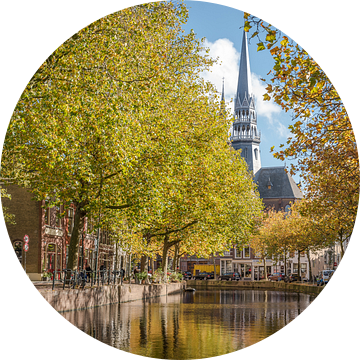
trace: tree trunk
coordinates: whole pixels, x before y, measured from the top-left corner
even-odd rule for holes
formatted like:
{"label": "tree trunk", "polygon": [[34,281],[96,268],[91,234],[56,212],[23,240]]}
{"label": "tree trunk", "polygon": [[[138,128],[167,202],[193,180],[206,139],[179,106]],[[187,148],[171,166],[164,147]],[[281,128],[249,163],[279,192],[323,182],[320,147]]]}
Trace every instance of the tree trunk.
{"label": "tree trunk", "polygon": [[300,281],[301,271],[300,264],[301,266],[300,257],[300,250],[298,250],[298,280]]}
{"label": "tree trunk", "polygon": [[168,251],[170,247],[169,244],[168,239],[168,235],[165,235],[164,240],[163,250],[162,259],[162,270],[164,274],[164,281],[167,281],[167,276],[168,258]]}
{"label": "tree trunk", "polygon": [[266,257],[264,257],[263,261],[264,259],[264,280],[267,280],[267,276],[266,263]]}
{"label": "tree trunk", "polygon": [[310,252],[311,251],[307,250],[308,263],[309,267],[309,281],[310,281],[314,280],[312,278],[312,272],[311,263],[310,256]]}
{"label": "tree trunk", "polygon": [[85,202],[75,203],[74,225],[70,240],[69,249],[67,269],[76,270],[78,265],[78,246],[84,230],[84,224],[86,215],[86,211],[84,210]]}
{"label": "tree trunk", "polygon": [[141,258],[140,267],[140,271],[142,272],[147,271],[146,266],[147,268],[148,257],[144,255]]}
{"label": "tree trunk", "polygon": [[216,268],[215,257],[214,253],[212,253],[213,260],[214,270],[214,280],[217,280]]}
{"label": "tree trunk", "polygon": [[174,255],[173,264],[173,270],[174,272],[178,269],[177,268],[179,253],[179,244],[176,244],[175,247]]}
{"label": "tree trunk", "polygon": [[116,275],[115,277],[116,273],[117,269],[118,271],[118,241],[116,241],[115,248],[115,257],[114,266],[113,270],[115,275],[114,276],[114,282],[115,284]]}
{"label": "tree trunk", "polygon": [[343,229],[340,229],[339,233],[340,243],[341,255],[341,259],[343,258],[344,254],[343,237]]}

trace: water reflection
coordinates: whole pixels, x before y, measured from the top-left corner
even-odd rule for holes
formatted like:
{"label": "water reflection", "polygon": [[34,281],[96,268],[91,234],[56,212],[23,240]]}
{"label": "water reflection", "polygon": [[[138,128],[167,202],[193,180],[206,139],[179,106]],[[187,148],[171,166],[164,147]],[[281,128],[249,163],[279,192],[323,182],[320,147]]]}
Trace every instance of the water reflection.
{"label": "water reflection", "polygon": [[238,350],[251,345],[267,337],[283,327],[297,316],[310,304],[314,297],[309,295],[274,291],[238,290],[220,290],[212,291],[198,290],[193,293],[189,292],[140,301],[107,306],[86,310],[63,313],[64,317],[87,334],[113,347],[139,355],[157,358],[174,359],[187,359],[217,356]]}

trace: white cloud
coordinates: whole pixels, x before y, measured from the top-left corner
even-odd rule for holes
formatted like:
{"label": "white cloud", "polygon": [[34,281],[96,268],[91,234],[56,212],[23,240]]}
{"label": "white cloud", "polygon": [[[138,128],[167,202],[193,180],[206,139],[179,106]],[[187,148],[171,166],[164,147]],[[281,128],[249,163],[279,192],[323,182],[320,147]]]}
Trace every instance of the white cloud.
{"label": "white cloud", "polygon": [[213,66],[210,71],[203,72],[203,77],[215,85],[217,89],[221,92],[222,84],[222,78],[225,78],[225,99],[227,103],[235,96],[237,84],[237,78],[240,55],[235,48],[233,43],[225,38],[223,39],[219,39],[212,43],[207,40],[204,43],[205,47],[210,48],[210,56],[214,58],[219,58],[218,63]]}
{"label": "white cloud", "polygon": [[[240,53],[235,49],[233,42],[226,38],[216,40],[213,43],[205,39],[204,46],[210,49],[210,56],[214,58],[219,58],[218,63],[211,68],[211,71],[207,71],[203,73],[203,77],[215,85],[219,92],[221,92],[222,82],[222,78],[225,77],[225,100],[228,102],[235,97],[236,93],[238,77]],[[265,88],[266,86],[260,79],[259,75],[252,73],[252,87],[256,102],[256,109],[258,116],[267,120],[268,124],[276,128],[279,135],[285,137],[289,135],[289,129],[279,121],[278,116],[281,112],[281,108],[272,101],[264,101],[263,96],[266,92]],[[233,109],[233,103],[230,104],[232,111]]]}
{"label": "white cloud", "polygon": [[281,108],[276,104],[272,101],[264,101],[262,96],[266,93],[265,84],[264,82],[260,80],[260,76],[256,74],[252,73],[252,86],[256,101],[256,109],[258,116],[266,117],[271,124],[273,124],[275,115],[281,113]]}

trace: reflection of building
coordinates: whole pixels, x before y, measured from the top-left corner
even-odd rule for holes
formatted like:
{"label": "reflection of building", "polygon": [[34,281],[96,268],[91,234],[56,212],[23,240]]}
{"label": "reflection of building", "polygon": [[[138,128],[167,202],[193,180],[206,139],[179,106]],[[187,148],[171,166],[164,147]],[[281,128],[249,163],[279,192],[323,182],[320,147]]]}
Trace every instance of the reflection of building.
{"label": "reflection of building", "polygon": [[[24,188],[19,187],[15,185],[10,185],[6,187],[11,196],[11,200],[4,198],[2,200],[3,204],[8,208],[9,213],[15,214],[16,225],[7,224],[8,233],[16,254],[20,262],[25,268],[25,255],[23,249],[25,235],[29,235],[29,249],[26,254],[26,270],[31,280],[40,280],[43,270],[49,271],[66,269],[66,267],[69,243],[72,229],[73,229],[74,208],[64,209],[61,207],[45,208],[45,202],[34,201],[30,192]],[[78,251],[79,255],[79,268],[84,264],[89,263],[92,269],[95,270],[96,253],[94,243],[95,235],[91,234],[92,226],[86,219],[85,225],[84,248],[81,240]],[[115,251],[115,246],[111,243],[109,234],[105,231],[100,231],[100,242],[98,260],[99,265],[103,263],[108,269],[113,266]],[[61,217],[59,215],[65,212],[65,216]]]}

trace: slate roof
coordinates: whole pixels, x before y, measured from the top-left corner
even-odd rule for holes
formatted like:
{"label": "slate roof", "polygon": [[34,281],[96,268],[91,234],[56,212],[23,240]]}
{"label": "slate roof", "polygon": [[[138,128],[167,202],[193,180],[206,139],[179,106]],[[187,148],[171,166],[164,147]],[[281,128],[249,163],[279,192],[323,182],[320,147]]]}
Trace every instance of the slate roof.
{"label": "slate roof", "polygon": [[[290,174],[285,171],[285,167],[263,167],[256,173],[254,181],[258,186],[258,190],[262,199],[272,198],[299,199],[303,198],[303,195],[301,191]],[[271,184],[271,189],[268,189],[269,180]]]}

